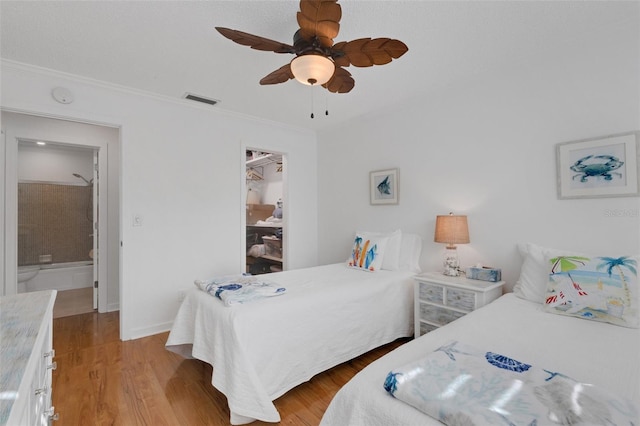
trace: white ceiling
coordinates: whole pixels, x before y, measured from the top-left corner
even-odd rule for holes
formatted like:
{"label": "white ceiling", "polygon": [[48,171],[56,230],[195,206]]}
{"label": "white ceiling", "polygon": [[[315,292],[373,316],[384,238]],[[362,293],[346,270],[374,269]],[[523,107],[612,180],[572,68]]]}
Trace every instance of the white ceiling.
{"label": "white ceiling", "polygon": [[[409,53],[387,65],[368,68],[349,68],[357,84],[349,94],[331,94],[320,88],[312,89],[294,81],[272,86],[259,86],[258,80],[291,60],[293,56],[253,50],[227,40],[215,31],[214,26],[223,26],[290,43],[297,26],[295,15],[299,9],[296,1],[11,1],[1,0],[1,57],[176,98],[188,92],[221,100],[214,108],[229,110],[316,130],[335,125],[360,115],[391,108],[411,98],[427,97],[430,93],[479,79],[487,74],[506,73],[523,68],[548,63],[586,49],[591,44],[629,33],[627,29],[639,27],[639,2],[534,1],[385,1],[343,0],[340,35],[334,41],[346,41],[363,37],[388,37],[402,40],[409,46]],[[315,119],[309,119],[314,101]],[[329,116],[324,115],[325,105],[329,110]]]}

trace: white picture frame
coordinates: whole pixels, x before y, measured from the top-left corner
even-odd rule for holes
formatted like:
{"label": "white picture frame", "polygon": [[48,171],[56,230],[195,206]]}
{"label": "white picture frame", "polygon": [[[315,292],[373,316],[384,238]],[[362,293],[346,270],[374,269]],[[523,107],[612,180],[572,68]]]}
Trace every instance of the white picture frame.
{"label": "white picture frame", "polygon": [[398,177],[399,173],[397,168],[392,169],[380,170],[370,172],[370,205],[381,205],[398,204]]}
{"label": "white picture frame", "polygon": [[556,148],[557,170],[557,183],[558,199],[564,199],[612,197],[640,196],[638,176],[638,136],[640,132],[632,132],[569,142],[559,143]]}

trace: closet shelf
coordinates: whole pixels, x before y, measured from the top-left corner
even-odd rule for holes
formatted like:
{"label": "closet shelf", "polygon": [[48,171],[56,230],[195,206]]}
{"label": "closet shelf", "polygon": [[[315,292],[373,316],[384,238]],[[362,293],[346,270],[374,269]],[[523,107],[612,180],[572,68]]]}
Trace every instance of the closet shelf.
{"label": "closet shelf", "polygon": [[282,260],[284,260],[280,257],[276,257],[267,255],[263,255],[259,257],[265,259],[280,263],[282,263]]}
{"label": "closet shelf", "polygon": [[282,163],[282,154],[274,154],[273,153],[262,156],[246,161],[246,167],[259,167],[274,163]]}

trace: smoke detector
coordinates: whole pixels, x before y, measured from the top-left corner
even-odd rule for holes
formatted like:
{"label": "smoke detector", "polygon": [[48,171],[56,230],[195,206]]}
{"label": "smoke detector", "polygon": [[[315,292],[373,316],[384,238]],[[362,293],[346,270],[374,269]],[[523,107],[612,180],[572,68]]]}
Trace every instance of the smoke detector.
{"label": "smoke detector", "polygon": [[52,97],[58,102],[64,104],[71,104],[74,100],[74,96],[70,90],[62,87],[57,87],[52,90]]}

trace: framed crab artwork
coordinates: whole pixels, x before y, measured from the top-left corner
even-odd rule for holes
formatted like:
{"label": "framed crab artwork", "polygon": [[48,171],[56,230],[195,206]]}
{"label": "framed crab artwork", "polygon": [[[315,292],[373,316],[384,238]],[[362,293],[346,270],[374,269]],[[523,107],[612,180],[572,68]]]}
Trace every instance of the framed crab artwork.
{"label": "framed crab artwork", "polygon": [[398,169],[390,169],[386,170],[374,171],[370,172],[370,202],[372,205],[381,204],[398,204]]}
{"label": "framed crab artwork", "polygon": [[557,162],[558,199],[584,198],[640,196],[639,188],[638,159],[638,136],[640,132],[630,132],[608,136],[557,144],[556,150]]}

